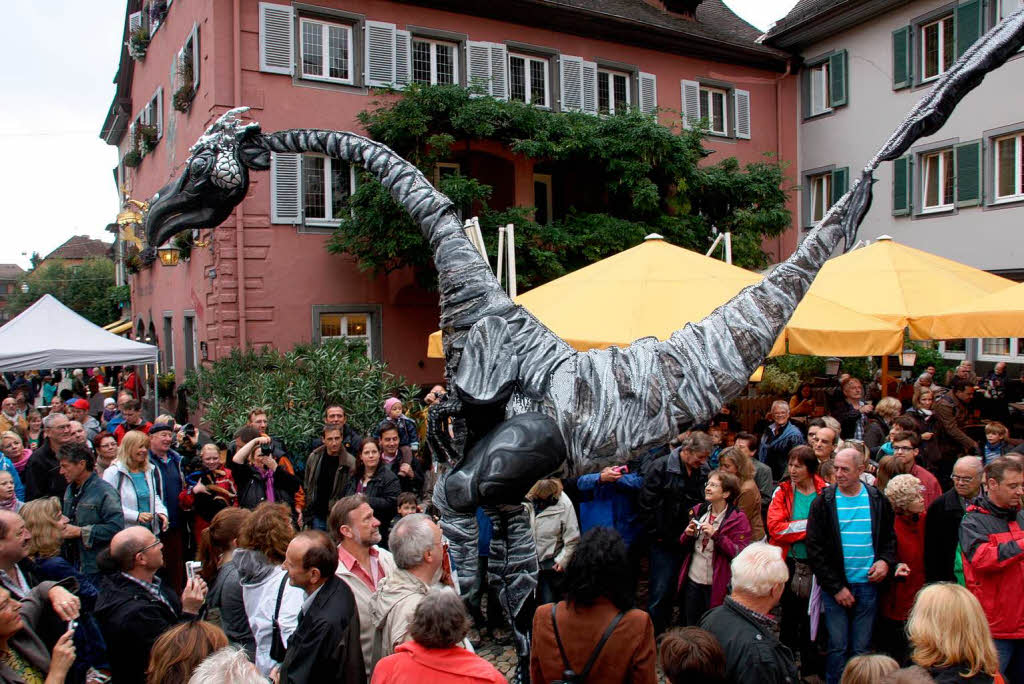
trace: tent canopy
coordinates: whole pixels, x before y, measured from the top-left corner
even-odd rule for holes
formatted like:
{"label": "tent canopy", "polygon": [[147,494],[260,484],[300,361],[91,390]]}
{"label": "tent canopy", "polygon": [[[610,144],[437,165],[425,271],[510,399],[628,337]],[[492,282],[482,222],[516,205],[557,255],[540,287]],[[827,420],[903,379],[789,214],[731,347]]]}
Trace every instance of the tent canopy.
{"label": "tent canopy", "polygon": [[[934,339],[957,339],[963,337],[1024,337],[1024,282],[1007,288],[986,296],[975,301],[968,306],[956,306],[940,314],[921,317],[916,321],[916,328]],[[964,334],[964,330],[971,330],[969,335]]]}
{"label": "tent canopy", "polygon": [[64,368],[105,364],[148,364],[157,362],[158,347],[126,339],[106,331],[74,312],[48,293],[16,317],[0,328],[0,371],[14,371],[47,368]]}
{"label": "tent canopy", "polygon": [[[580,351],[618,346],[623,347],[642,337],[653,336],[663,340],[689,322],[698,322],[738,293],[742,288],[760,281],[761,275],[650,237],[641,244],[538,287],[516,298],[516,303],[524,307],[571,346]],[[804,299],[771,354],[792,353],[846,356],[894,353],[902,347],[902,326],[865,315],[816,297]],[[440,332],[433,333],[428,343],[428,356],[442,357]]]}

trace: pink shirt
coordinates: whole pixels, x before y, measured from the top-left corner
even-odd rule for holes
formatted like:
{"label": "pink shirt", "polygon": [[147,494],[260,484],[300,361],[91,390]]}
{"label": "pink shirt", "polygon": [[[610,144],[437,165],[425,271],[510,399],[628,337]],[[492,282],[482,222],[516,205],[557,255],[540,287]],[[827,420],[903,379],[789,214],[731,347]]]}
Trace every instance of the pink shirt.
{"label": "pink shirt", "polygon": [[371,591],[375,591],[377,582],[385,576],[385,572],[379,561],[379,554],[376,548],[372,547],[369,549],[370,565],[369,571],[363,567],[352,554],[347,551],[343,546],[339,545],[338,550],[339,561],[355,576],[361,580]]}

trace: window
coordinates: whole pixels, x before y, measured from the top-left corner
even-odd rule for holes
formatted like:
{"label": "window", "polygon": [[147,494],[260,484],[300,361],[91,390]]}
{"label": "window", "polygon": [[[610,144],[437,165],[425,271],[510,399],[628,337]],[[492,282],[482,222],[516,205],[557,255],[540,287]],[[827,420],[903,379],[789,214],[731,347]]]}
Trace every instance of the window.
{"label": "window", "polygon": [[195,316],[194,312],[185,311],[183,319],[183,335],[185,363],[185,367],[186,371],[195,369],[197,365],[196,352],[196,333]]}
{"label": "window", "polygon": [[951,148],[942,151],[921,155],[922,177],[923,211],[947,210],[953,207],[954,199],[954,173],[953,152]]}
{"label": "window", "polygon": [[809,115],[813,116],[825,113],[831,111],[829,100],[829,63],[826,61],[810,69],[809,80]]}
{"label": "window", "polygon": [[319,155],[305,154],[302,158],[302,198],[303,216],[309,223],[324,222],[333,222],[341,216],[355,187],[355,170],[347,163]]}
{"label": "window", "polygon": [[710,133],[720,135],[728,135],[728,116],[727,112],[728,92],[722,89],[705,87],[701,86],[699,95],[700,109],[700,118],[708,120]]}
{"label": "window", "polygon": [[810,193],[810,205],[809,216],[811,224],[815,224],[822,220],[832,204],[832,173],[825,173],[809,177]]}
{"label": "window", "polygon": [[981,353],[984,355],[999,356],[1009,356],[1011,348],[1010,338],[986,338],[982,340],[982,349]]}
{"label": "window", "polygon": [[163,339],[165,346],[163,353],[163,369],[166,371],[175,369],[173,334],[173,314],[169,314],[165,313],[163,319]]}
{"label": "window", "polygon": [[433,183],[435,188],[439,187],[441,180],[444,178],[455,175],[460,173],[461,165],[457,162],[439,162],[435,164],[433,176]]}
{"label": "window", "polygon": [[371,313],[319,313],[319,337],[321,341],[331,339],[343,339],[364,342],[368,356],[372,356],[371,349],[372,349],[370,328]]}
{"label": "window", "polygon": [[598,92],[598,111],[603,114],[613,114],[626,112],[630,104],[629,76],[625,73],[602,70],[598,70],[597,88]]}
{"label": "window", "polygon": [[416,38],[412,42],[412,81],[420,83],[437,85],[441,84],[455,84],[459,83],[457,66],[458,62],[458,50],[456,44]]}
{"label": "window", "polygon": [[301,75],[305,78],[349,84],[353,83],[351,51],[352,43],[352,34],[350,26],[305,19],[300,20]]}
{"label": "window", "polygon": [[956,57],[955,28],[953,15],[949,15],[936,21],[922,25],[920,29],[921,59],[922,70],[921,75],[922,82],[936,78],[951,67]]}
{"label": "window", "polygon": [[510,94],[511,99],[542,107],[550,107],[549,88],[548,63],[546,59],[514,54],[509,54],[509,72]]}
{"label": "window", "polygon": [[995,156],[995,193],[996,201],[1024,199],[1024,133],[1020,133],[994,140]]}
{"label": "window", "polygon": [[553,217],[552,188],[552,176],[549,174],[534,174],[534,202],[536,210],[534,219],[537,224],[544,225],[549,224]]}

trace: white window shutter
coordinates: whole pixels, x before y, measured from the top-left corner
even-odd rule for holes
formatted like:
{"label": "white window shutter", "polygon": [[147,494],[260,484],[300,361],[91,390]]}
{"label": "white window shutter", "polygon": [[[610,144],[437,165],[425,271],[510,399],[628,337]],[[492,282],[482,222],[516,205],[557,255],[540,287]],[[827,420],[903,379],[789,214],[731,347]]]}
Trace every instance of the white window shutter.
{"label": "white window shutter", "polygon": [[367,20],[365,24],[365,82],[368,87],[388,87],[396,84],[396,28],[394,24]]}
{"label": "white window shutter", "polygon": [[411,35],[409,31],[404,31],[400,30],[396,32],[396,75],[395,82],[400,86],[408,85],[411,81]]}
{"label": "white window shutter", "polygon": [[[289,6],[261,2],[259,6],[260,12],[260,32],[259,39],[260,71],[274,73],[291,75],[293,71],[293,8]],[[194,75],[198,73],[198,62],[193,62]],[[194,52],[198,53],[198,46],[195,42]]]}
{"label": "white window shutter", "polygon": [[639,106],[640,110],[644,113],[650,114],[654,113],[657,107],[657,96],[656,75],[648,73],[640,72],[638,75]]}
{"label": "white window shutter", "polygon": [[594,114],[598,114],[597,84],[598,72],[597,64],[593,62],[582,61],[582,109],[585,113]]}
{"label": "white window shutter", "polygon": [[271,223],[295,225],[301,223],[301,155],[296,153],[275,153],[271,157]]}
{"label": "white window shutter", "polygon": [[751,139],[750,105],[750,95],[748,91],[738,89],[734,91],[734,116],[736,137],[743,139]]}
{"label": "white window shutter", "polygon": [[[192,34],[192,59],[193,81],[192,85],[194,94],[198,92],[198,87],[200,80],[200,61],[200,33],[198,23],[193,25]],[[291,27],[290,18],[288,23],[289,29],[289,43],[290,45]],[[291,55],[291,48],[289,47],[289,55]],[[290,57],[289,59],[289,74],[290,72]]]}
{"label": "white window shutter", "polygon": [[163,89],[162,86],[158,88],[155,99],[156,105],[155,120],[155,124],[157,128],[157,138],[161,140],[163,133]]}
{"label": "white window shutter", "polygon": [[490,48],[491,76],[491,86],[490,91],[492,96],[498,99],[507,100],[509,96],[509,87],[507,74],[508,70],[508,58],[505,44],[491,43]]}
{"label": "white window shutter", "polygon": [[562,111],[583,111],[583,99],[582,86],[583,82],[582,67],[583,61],[581,57],[561,55],[559,59],[560,69],[560,94]]}
{"label": "white window shutter", "polygon": [[700,119],[700,87],[697,81],[681,80],[681,87],[683,123],[685,128],[692,128]]}
{"label": "white window shutter", "polygon": [[129,15],[129,23],[128,27],[129,35],[133,33],[142,26],[142,12],[134,12]]}
{"label": "white window shutter", "polygon": [[171,87],[170,91],[173,95],[180,88],[179,79],[179,69],[182,62],[182,57],[184,49],[177,52],[171,63],[170,72],[170,81]]}

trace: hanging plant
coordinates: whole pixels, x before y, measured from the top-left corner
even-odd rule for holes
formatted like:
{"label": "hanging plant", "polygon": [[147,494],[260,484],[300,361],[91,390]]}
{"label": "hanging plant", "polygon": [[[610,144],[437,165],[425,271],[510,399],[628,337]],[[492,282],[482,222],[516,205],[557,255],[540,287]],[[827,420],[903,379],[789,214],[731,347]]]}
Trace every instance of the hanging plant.
{"label": "hanging plant", "polygon": [[194,244],[191,230],[187,230],[175,235],[171,242],[174,247],[178,249],[181,261],[189,261]]}
{"label": "hanging plant", "polygon": [[132,254],[124,258],[124,263],[127,271],[131,274],[138,274],[143,267],[143,263],[139,255],[140,254]]}
{"label": "hanging plant", "polygon": [[127,45],[130,56],[137,61],[142,61],[145,57],[150,40],[150,34],[149,29],[145,26],[140,26],[130,33]]}
{"label": "hanging plant", "polygon": [[156,125],[140,123],[136,125],[136,137],[135,144],[137,149],[141,149],[144,154],[152,151],[155,147],[159,139],[159,131]]}
{"label": "hanging plant", "polygon": [[195,96],[195,91],[193,87],[194,74],[191,55],[188,55],[182,60],[178,70],[178,82],[182,84],[174,93],[172,99],[172,105],[175,110],[184,113],[188,112]]}
{"label": "hanging plant", "polygon": [[124,166],[128,168],[133,168],[138,167],[142,159],[142,155],[137,148],[129,151],[124,157],[123,162]]}

